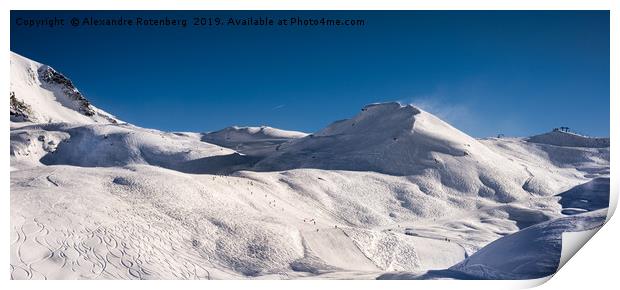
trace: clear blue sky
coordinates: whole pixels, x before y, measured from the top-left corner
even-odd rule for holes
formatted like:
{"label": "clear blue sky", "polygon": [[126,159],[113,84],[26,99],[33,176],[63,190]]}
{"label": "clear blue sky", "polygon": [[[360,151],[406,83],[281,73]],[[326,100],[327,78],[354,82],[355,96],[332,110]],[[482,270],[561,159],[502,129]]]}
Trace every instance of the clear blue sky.
{"label": "clear blue sky", "polygon": [[[69,77],[94,104],[124,120],[140,126],[171,131],[210,131],[233,125],[263,125],[310,132],[319,130],[333,121],[354,116],[364,104],[387,101],[413,102],[445,119],[456,127],[474,136],[481,137],[501,134],[523,136],[547,131],[554,127],[566,126],[589,135],[608,136],[610,100],[609,87],[609,15],[607,11],[517,12],[237,12],[25,12],[12,11],[11,16],[11,50],[34,60],[51,65]],[[14,25],[17,18],[120,16],[216,17],[269,16],[276,18],[294,16],[366,19],[364,27],[210,27],[165,28],[107,27],[86,27],[27,28]]]}

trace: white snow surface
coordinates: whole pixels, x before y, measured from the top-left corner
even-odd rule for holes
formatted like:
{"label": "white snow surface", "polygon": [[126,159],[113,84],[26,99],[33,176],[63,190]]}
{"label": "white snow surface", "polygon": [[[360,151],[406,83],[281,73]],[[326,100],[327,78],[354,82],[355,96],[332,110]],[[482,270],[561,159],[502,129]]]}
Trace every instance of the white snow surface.
{"label": "white snow surface", "polygon": [[296,131],[287,131],[266,126],[254,127],[244,127],[232,126],[221,130],[207,133],[202,136],[203,141],[227,147],[232,148],[241,153],[257,156],[265,156],[271,154],[273,151],[278,150],[282,143],[284,143],[307,136],[308,134]]}
{"label": "white snow surface", "polygon": [[450,269],[467,273],[471,275],[486,279],[532,279],[545,277],[554,274],[558,267],[562,245],[562,234],[566,232],[572,232],[592,230],[600,227],[604,221],[607,213],[604,208],[593,212],[560,218],[534,225],[521,231],[499,239],[486,246],[467,259]]}
{"label": "white snow surface", "polygon": [[266,126],[254,127],[246,127],[232,126],[215,132],[211,132],[207,134],[215,139],[219,137],[223,140],[240,141],[249,141],[279,139],[292,139],[304,137],[309,134],[296,131],[288,131]]}
{"label": "white snow surface", "polygon": [[550,132],[534,136],[527,139],[530,142],[546,144],[569,147],[582,147],[601,148],[605,148],[610,146],[610,138],[588,137],[573,133],[569,132],[559,131]]}
{"label": "white snow surface", "polygon": [[[395,103],[373,104],[349,120],[339,121],[312,135],[263,127],[231,127],[214,133],[164,132],[111,121],[112,116],[101,111],[91,117],[64,105],[63,96],[42,87],[37,78],[28,77],[42,65],[12,53],[11,82],[16,98],[31,106],[30,120],[16,119],[11,123],[11,279],[264,279],[419,278],[443,271],[461,274],[445,278],[532,278],[528,265],[538,265],[526,239],[510,236],[535,236],[547,241],[547,230],[532,230],[603,211],[609,199],[609,148],[573,147],[530,142],[522,138],[474,139],[427,112],[413,106]],[[515,250],[503,253],[505,238],[516,243]],[[556,251],[542,258],[548,266],[555,263]],[[483,265],[486,272],[498,275],[481,275],[474,265]],[[510,260],[512,264],[493,264],[493,259]],[[579,230],[583,227],[564,227],[568,230]]]}
{"label": "white snow surface", "polygon": [[497,280],[536,279],[546,277],[554,274],[557,270],[561,261],[563,235],[567,233],[590,231],[595,231],[599,229],[606,219],[607,209],[601,209],[595,211],[559,218],[534,225],[496,240],[479,250],[471,256],[450,268],[436,271],[432,270],[421,275],[413,273],[390,273],[382,275],[379,279],[445,279],[449,278],[460,279],[492,279]]}

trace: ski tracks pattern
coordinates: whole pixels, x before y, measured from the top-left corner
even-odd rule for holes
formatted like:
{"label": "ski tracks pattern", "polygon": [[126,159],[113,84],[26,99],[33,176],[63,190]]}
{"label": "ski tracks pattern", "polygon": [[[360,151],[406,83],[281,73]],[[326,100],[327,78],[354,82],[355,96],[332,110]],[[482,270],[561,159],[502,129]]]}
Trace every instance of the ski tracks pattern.
{"label": "ski tracks pattern", "polygon": [[129,222],[91,227],[59,226],[53,227],[34,218],[23,217],[21,222],[14,221],[11,230],[11,258],[10,271],[11,279],[210,279],[210,272],[201,265],[207,264],[199,254],[192,256],[183,253],[191,252],[191,249],[180,249],[179,247],[191,247],[191,240],[184,238],[181,232],[151,225],[139,225]]}

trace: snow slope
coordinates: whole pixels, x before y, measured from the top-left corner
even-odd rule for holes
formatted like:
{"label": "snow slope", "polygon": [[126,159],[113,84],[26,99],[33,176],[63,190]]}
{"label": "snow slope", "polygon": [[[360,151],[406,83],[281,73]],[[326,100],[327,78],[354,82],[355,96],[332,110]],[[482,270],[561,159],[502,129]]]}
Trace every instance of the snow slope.
{"label": "snow slope", "polygon": [[28,59],[10,51],[11,77],[10,86],[11,108],[11,121],[28,121],[40,123],[61,122],[86,124],[97,123],[116,123],[120,121],[113,116],[93,106],[79,91],[69,79],[50,67]]}
{"label": "snow slope", "polygon": [[598,228],[605,222],[607,210],[599,210],[588,213],[559,218],[548,222],[538,224],[497,240],[481,249],[473,255],[449,269],[463,272],[481,279],[532,279],[545,277],[554,274],[559,264],[562,245],[562,233],[569,232],[585,231]]}
{"label": "snow slope", "polygon": [[[115,122],[108,113],[84,114],[92,105],[48,89],[37,74],[30,84],[25,77],[45,66],[12,54],[12,85],[20,102],[12,102],[11,143],[11,278],[16,279],[221,279],[373,278],[407,272],[401,279],[447,272],[461,274],[447,278],[469,278],[479,273],[450,267],[469,260],[484,264],[501,274],[479,278],[505,277],[514,271],[514,278],[530,278],[530,273],[492,264],[477,252],[512,235],[567,217],[578,219],[582,213],[605,209],[609,193],[609,148],[572,147],[535,143],[521,138],[475,139],[426,112],[412,106],[391,103],[370,105],[352,119],[340,121],[312,135],[263,127],[233,127],[211,133],[171,133]],[[536,257],[520,247],[511,253],[489,250],[494,258],[527,262]],[[546,230],[530,230],[533,235],[546,235]],[[554,259],[556,251],[542,259]]]}
{"label": "snow slope", "polygon": [[483,197],[505,202],[522,200],[531,196],[548,196],[575,185],[574,175],[548,174],[548,159],[538,163],[529,163],[528,168],[524,168],[523,164],[508,154],[504,154],[467,135],[432,115],[413,106],[394,103],[368,105],[354,118],[337,122],[315,134],[283,144],[278,151],[257,163],[252,169],[262,171],[285,170],[296,168],[315,168],[331,170],[373,171],[391,175],[407,175],[421,187],[426,194],[455,193]]}
{"label": "snow slope", "polygon": [[[392,208],[401,212],[404,218],[407,210],[398,208],[398,200],[390,200],[384,194],[378,196],[389,200],[386,205],[347,196],[349,187],[367,188],[358,182],[367,176],[351,176],[349,183],[334,189],[336,197],[321,196],[315,183],[303,188],[289,188],[281,179],[302,180],[284,173],[258,173],[246,172],[231,176],[209,175],[192,175],[148,165],[103,168],[54,165],[12,171],[11,177],[11,231],[12,275],[13,279],[52,278],[116,278],[130,279],[141,278],[199,278],[194,274],[197,268],[210,278],[305,277],[337,272],[346,277],[355,277],[353,271],[377,273],[394,270],[420,271],[428,267],[447,267],[463,258],[463,249],[455,245],[446,245],[441,260],[427,259],[434,247],[424,239],[415,239],[403,234],[373,229],[372,224],[391,224],[387,214],[374,213]],[[383,219],[366,224],[369,217]],[[351,205],[361,211],[350,210]],[[342,179],[349,179],[344,172]]]}
{"label": "snow slope", "polygon": [[560,265],[562,248],[563,234],[569,232],[579,232],[597,230],[602,226],[606,218],[607,210],[603,209],[595,211],[559,218],[546,222],[540,223],[498,239],[479,250],[459,263],[447,269],[433,270],[423,273],[408,273],[404,272],[388,273],[381,275],[378,279],[474,279],[479,280],[483,279],[502,280],[525,279],[534,279],[546,277],[555,273]]}

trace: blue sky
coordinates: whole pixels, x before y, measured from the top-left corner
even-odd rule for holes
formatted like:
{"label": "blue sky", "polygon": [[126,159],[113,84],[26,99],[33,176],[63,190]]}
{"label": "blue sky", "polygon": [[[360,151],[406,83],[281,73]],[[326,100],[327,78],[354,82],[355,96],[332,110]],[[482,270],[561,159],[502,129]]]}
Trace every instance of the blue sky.
{"label": "blue sky", "polygon": [[[567,126],[588,135],[609,136],[609,15],[607,11],[510,12],[484,11],[454,12],[390,12],[325,12],[317,11],[295,12],[191,12],[26,12],[12,11],[11,16],[11,50],[34,60],[51,65],[69,77],[94,104],[124,120],[140,126],[171,131],[210,131],[233,125],[266,125],[286,129],[311,132],[319,130],[333,121],[353,116],[367,103],[393,101],[417,104],[473,136],[484,137],[502,133],[513,136],[525,136],[547,131],[554,127]],[[17,18],[112,16],[131,17],[227,17],[270,16],[277,19],[295,16],[366,19],[363,27],[108,27],[83,27],[27,28],[14,25]]]}

